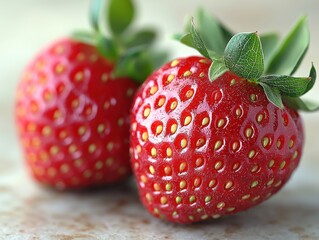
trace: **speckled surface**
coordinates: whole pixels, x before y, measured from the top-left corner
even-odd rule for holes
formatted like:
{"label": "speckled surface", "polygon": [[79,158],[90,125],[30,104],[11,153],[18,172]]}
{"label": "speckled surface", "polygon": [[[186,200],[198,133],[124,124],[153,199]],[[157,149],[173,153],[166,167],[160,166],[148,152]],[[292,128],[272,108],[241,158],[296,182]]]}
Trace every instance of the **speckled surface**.
{"label": "speckled surface", "polygon": [[[77,192],[59,192],[39,186],[29,177],[21,160],[17,145],[5,152],[1,152],[0,177],[0,239],[62,239],[66,240],[77,239],[206,239],[214,240],[229,239],[295,239],[312,240],[319,239],[319,177],[317,171],[319,164],[309,157],[317,156],[314,143],[315,134],[310,127],[315,122],[308,120],[310,126],[306,128],[309,143],[306,147],[307,152],[302,160],[301,165],[290,181],[281,192],[266,202],[251,210],[229,217],[186,226],[172,224],[155,219],[145,210],[139,201],[133,180],[121,185],[94,190]],[[15,142],[14,137],[1,134],[0,142],[11,141]],[[4,131],[6,125],[2,124],[0,130]]]}

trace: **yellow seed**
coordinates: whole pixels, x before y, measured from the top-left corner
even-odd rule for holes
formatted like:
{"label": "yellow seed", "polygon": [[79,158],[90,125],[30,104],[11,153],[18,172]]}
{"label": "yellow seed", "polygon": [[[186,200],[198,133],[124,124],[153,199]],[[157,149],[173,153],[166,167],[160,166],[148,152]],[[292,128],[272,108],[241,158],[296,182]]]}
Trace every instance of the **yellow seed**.
{"label": "yellow seed", "polygon": [[225,207],[225,202],[220,202],[217,204],[217,208],[220,209],[224,207]]}
{"label": "yellow seed", "polygon": [[171,63],[171,67],[174,67],[178,65],[179,64],[179,60],[173,60]]}
{"label": "yellow seed", "polygon": [[201,72],[199,76],[200,78],[201,76],[201,78],[205,76],[205,73],[203,72]]}
{"label": "yellow seed", "polygon": [[181,147],[184,148],[187,146],[187,140],[186,139],[182,139],[181,142]]}
{"label": "yellow seed", "polygon": [[172,189],[172,185],[169,183],[168,182],[165,186],[166,191],[171,191]]}
{"label": "yellow seed", "polygon": [[276,147],[277,145],[277,149],[279,149],[280,148],[282,143],[281,144],[281,140],[278,139],[277,142]]}
{"label": "yellow seed", "polygon": [[226,211],[231,212],[235,210],[235,207],[230,207],[226,209],[228,210]]}
{"label": "yellow seed", "polygon": [[179,204],[181,203],[182,199],[181,197],[177,196],[175,199],[176,203]]}
{"label": "yellow seed", "polygon": [[192,73],[192,72],[188,70],[189,71],[184,72],[183,76],[186,77],[190,76]]}
{"label": "yellow seed", "polygon": [[258,114],[257,117],[257,122],[260,123],[263,119],[263,114]]}
{"label": "yellow seed", "polygon": [[141,176],[141,181],[144,183],[148,182],[147,181],[147,177],[144,175]]}
{"label": "yellow seed", "polygon": [[211,196],[206,196],[205,199],[206,204],[207,203],[211,201]]}
{"label": "yellow seed", "polygon": [[145,108],[144,111],[143,115],[146,119],[150,114],[150,110],[151,111],[149,107]]}
{"label": "yellow seed", "polygon": [[256,101],[256,95],[255,94],[251,94],[250,97],[251,101],[254,102]]}
{"label": "yellow seed", "polygon": [[176,131],[177,129],[177,124],[173,124],[172,123],[171,128],[170,130],[173,135]]}
{"label": "yellow seed", "polygon": [[245,200],[249,198],[250,198],[250,194],[247,194],[241,197],[243,198],[241,199]]}
{"label": "yellow seed", "polygon": [[54,119],[58,119],[61,118],[62,115],[60,111],[58,110],[57,109],[54,113],[53,117]]}
{"label": "yellow seed", "polygon": [[219,140],[217,141],[216,142],[214,146],[214,149],[217,150],[221,147],[222,143],[223,142]]}
{"label": "yellow seed", "polygon": [[292,160],[295,160],[296,159],[298,155],[298,151],[296,150],[293,155]]}
{"label": "yellow seed", "polygon": [[171,173],[171,167],[170,166],[166,166],[164,169],[165,174],[168,175]]}
{"label": "yellow seed", "polygon": [[252,199],[252,201],[256,201],[261,198],[260,197],[259,195],[255,197]]}
{"label": "yellow seed", "polygon": [[143,132],[142,135],[142,139],[143,141],[147,141],[148,139],[148,133],[147,132]]}
{"label": "yellow seed", "polygon": [[95,144],[90,144],[89,147],[88,151],[89,149],[89,153],[94,153],[95,152],[97,148]]}
{"label": "yellow seed", "polygon": [[68,165],[67,164],[63,164],[60,169],[60,170],[62,173],[66,173],[69,172],[69,168],[70,169]]}
{"label": "yellow seed", "polygon": [[203,161],[203,159],[201,158],[197,158],[195,162],[196,167],[198,167],[202,165]]}
{"label": "yellow seed", "polygon": [[123,126],[124,122],[124,119],[123,118],[119,118],[117,122],[118,126],[121,126],[119,127]]}
{"label": "yellow seed", "polygon": [[160,199],[161,204],[166,204],[167,202],[167,198],[164,196],[163,195]]}
{"label": "yellow seed", "polygon": [[148,192],[145,196],[148,202],[151,202],[153,199],[151,194],[149,193]]}
{"label": "yellow seed", "polygon": [[236,170],[239,168],[240,164],[238,163],[234,163],[233,168],[231,169]]}
{"label": "yellow seed", "polygon": [[223,127],[225,123],[225,119],[219,119],[217,125],[218,129],[219,128]]}
{"label": "yellow seed", "polygon": [[181,163],[179,168],[180,172],[184,172],[185,168],[186,170],[187,164],[186,162],[183,162]]}
{"label": "yellow seed", "polygon": [[169,146],[166,150],[166,153],[167,157],[171,157],[172,155],[172,150]]}
{"label": "yellow seed", "polygon": [[281,185],[282,181],[280,180],[273,186],[275,187],[279,187]]}
{"label": "yellow seed", "polygon": [[206,126],[209,122],[209,118],[208,117],[204,117],[202,121],[202,126]]}
{"label": "yellow seed", "polygon": [[196,147],[201,147],[205,144],[205,140],[203,138],[199,138],[196,142]]}
{"label": "yellow seed", "polygon": [[99,124],[97,128],[97,132],[99,133],[103,133],[105,129],[105,128],[104,124]]}
{"label": "yellow seed", "polygon": [[170,109],[173,110],[177,107],[177,101],[173,101],[170,106]]}
{"label": "yellow seed", "polygon": [[204,220],[208,219],[209,216],[206,214],[205,214],[201,216],[201,219]]}
{"label": "yellow seed", "polygon": [[285,167],[286,163],[286,161],[283,161],[280,165],[279,169],[281,170]]}
{"label": "yellow seed", "polygon": [[52,100],[53,98],[53,94],[50,92],[45,92],[44,95],[44,100],[48,102]]}
{"label": "yellow seed", "polygon": [[245,135],[248,139],[249,138],[251,137],[253,132],[251,128],[247,128],[245,131]]}
{"label": "yellow seed", "polygon": [[63,73],[65,70],[65,66],[63,64],[59,63],[57,66],[56,64],[55,71],[58,75],[59,74]]}
{"label": "yellow seed", "polygon": [[217,162],[216,162],[214,167],[215,167],[216,170],[218,170],[222,168],[222,163],[223,162],[219,161]]}
{"label": "yellow seed", "polygon": [[158,125],[156,128],[156,133],[157,135],[161,133],[163,129],[163,126],[162,125]]}
{"label": "yellow seed", "polygon": [[50,152],[52,155],[56,155],[59,151],[59,147],[55,146],[53,146],[50,148]]}
{"label": "yellow seed", "polygon": [[210,62],[206,60],[208,59],[200,59],[199,62],[201,63],[208,64]]}
{"label": "yellow seed", "polygon": [[104,82],[106,82],[109,78],[108,74],[107,73],[103,73],[101,77],[101,81]]}
{"label": "yellow seed", "polygon": [[52,131],[51,127],[47,126],[45,126],[42,130],[42,134],[45,136],[49,136],[52,132]]}
{"label": "yellow seed", "polygon": [[106,161],[106,165],[109,166],[110,166],[114,163],[114,159],[112,158],[108,158]]}
{"label": "yellow seed", "polygon": [[239,108],[237,108],[236,111],[236,116],[239,117],[242,115],[242,110]]}
{"label": "yellow seed", "polygon": [[221,215],[219,214],[216,214],[212,215],[213,220],[214,219],[217,219],[221,217]]}
{"label": "yellow seed", "polygon": [[153,147],[151,150],[151,155],[152,157],[156,157],[157,153],[156,149]]}
{"label": "yellow seed", "polygon": [[233,142],[232,146],[232,150],[235,151],[237,150],[239,146],[239,142],[235,141],[237,142]]}
{"label": "yellow seed", "polygon": [[95,167],[97,170],[102,169],[103,165],[103,162],[102,161],[98,161],[95,163]]}
{"label": "yellow seed", "polygon": [[175,77],[175,75],[174,74],[170,74],[167,79],[167,83],[171,83]]}
{"label": "yellow seed", "polygon": [[189,201],[191,203],[193,203],[196,199],[196,197],[194,196],[190,196]]}
{"label": "yellow seed", "polygon": [[80,135],[84,135],[86,131],[86,127],[84,126],[82,126],[78,128],[78,134]]}
{"label": "yellow seed", "polygon": [[253,168],[251,170],[252,173],[254,173],[260,168],[258,167],[260,166],[257,165],[253,166]]}
{"label": "yellow seed", "polygon": [[264,137],[262,140],[262,144],[264,148],[265,147],[269,144],[270,141],[268,137]]}
{"label": "yellow seed", "polygon": [[251,185],[251,188],[255,188],[254,187],[258,186],[259,182],[257,181],[253,181]]}
{"label": "yellow seed", "polygon": [[165,102],[165,98],[163,97],[159,99],[158,103],[158,107],[159,107],[163,106]]}
{"label": "yellow seed", "polygon": [[77,148],[75,144],[71,144],[68,149],[70,154],[71,153],[72,153],[76,152]]}
{"label": "yellow seed", "polygon": [[192,97],[194,93],[195,92],[191,89],[187,91],[185,96],[187,97],[185,98],[189,98],[188,99]]}
{"label": "yellow seed", "polygon": [[81,159],[76,159],[74,162],[74,166],[79,167],[81,167],[83,164],[83,160]]}
{"label": "yellow seed", "polygon": [[270,160],[270,161],[268,165],[269,168],[272,168],[275,162],[274,160]]}
{"label": "yellow seed", "polygon": [[156,86],[152,86],[150,89],[150,94],[152,95],[156,93],[158,89],[158,87]]}
{"label": "yellow seed", "polygon": [[274,180],[274,178],[273,178],[269,181],[268,181],[266,185],[269,186],[273,184]]}
{"label": "yellow seed", "polygon": [[217,181],[213,179],[212,181],[211,179],[208,186],[211,188],[211,187],[215,186],[216,182]]}
{"label": "yellow seed", "polygon": [[151,165],[149,168],[149,172],[152,174],[156,173],[155,172],[155,168]]}
{"label": "yellow seed", "polygon": [[289,145],[290,150],[294,145],[294,141],[291,139],[290,138]]}
{"label": "yellow seed", "polygon": [[83,80],[84,78],[84,73],[82,72],[77,72],[75,76],[75,81],[79,82]]}
{"label": "yellow seed", "polygon": [[184,189],[186,186],[186,182],[187,181],[184,180],[180,181],[180,185],[179,183],[180,189]]}
{"label": "yellow seed", "polygon": [[256,153],[255,150],[251,150],[248,155],[248,159],[249,157],[250,159],[254,157]]}
{"label": "yellow seed", "polygon": [[175,211],[172,213],[172,217],[176,218],[178,215],[177,211]]}
{"label": "yellow seed", "polygon": [[107,145],[107,149],[110,151],[112,151],[114,146],[115,145],[111,142],[110,141]]}
{"label": "yellow seed", "polygon": [[153,186],[155,191],[159,191],[160,189],[160,185],[157,183],[156,182]]}
{"label": "yellow seed", "polygon": [[200,185],[201,181],[201,179],[197,177],[198,178],[195,178],[194,182],[194,186],[197,187]]}
{"label": "yellow seed", "polygon": [[233,182],[232,181],[228,181],[225,185],[225,189],[227,189],[227,190],[231,188],[233,186]]}
{"label": "yellow seed", "polygon": [[232,85],[236,84],[236,79],[232,79],[230,83],[230,86],[234,86]]}

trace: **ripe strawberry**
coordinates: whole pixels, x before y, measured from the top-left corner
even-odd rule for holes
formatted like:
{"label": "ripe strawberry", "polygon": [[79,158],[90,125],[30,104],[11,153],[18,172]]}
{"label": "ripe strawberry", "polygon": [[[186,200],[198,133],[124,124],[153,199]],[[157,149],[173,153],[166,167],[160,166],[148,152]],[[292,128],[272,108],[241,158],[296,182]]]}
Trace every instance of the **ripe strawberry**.
{"label": "ripe strawberry", "polygon": [[[40,53],[28,66],[17,90],[16,109],[16,120],[27,164],[36,180],[42,183],[62,189],[86,187],[116,182],[125,179],[131,172],[129,160],[129,115],[133,97],[138,85],[135,80],[143,80],[148,73],[149,69],[144,72],[137,68],[132,69],[128,68],[128,64],[135,66],[138,63],[148,60],[147,46],[141,47],[141,44],[149,45],[153,41],[154,33],[149,31],[147,41],[140,36],[131,38],[130,46],[127,46],[122,42],[128,37],[121,34],[130,23],[131,19],[127,19],[126,26],[114,26],[117,21],[116,17],[110,19],[110,23],[117,40],[114,41],[103,36],[98,29],[97,21],[99,14],[100,0],[93,3],[92,17],[96,32],[92,35],[80,33],[82,37],[91,44],[70,38],[57,41]],[[123,0],[121,1],[111,1],[110,8],[123,7],[119,2],[132,7],[130,1]],[[140,49],[132,54],[130,48],[131,46]],[[120,54],[117,50],[119,43],[124,52]],[[132,8],[126,15],[134,13]],[[136,44],[131,42],[134,40],[139,42]],[[139,71],[137,75],[133,70]]]}
{"label": "ripe strawberry", "polygon": [[[131,146],[132,164],[142,202],[149,212],[155,216],[179,223],[188,223],[235,213],[253,207],[273,195],[283,187],[300,161],[304,138],[301,118],[297,111],[287,104],[302,103],[295,92],[302,91],[298,96],[310,89],[315,81],[315,69],[310,70],[312,79],[275,75],[261,76],[264,62],[260,41],[256,33],[246,33],[235,35],[227,44],[223,58],[217,55],[218,49],[206,50],[209,43],[205,42],[195,27],[191,25],[190,33],[181,38],[183,42],[198,49],[206,57],[191,57],[179,58],[168,63],[152,74],[141,87],[136,96],[131,118]],[[290,83],[302,85],[303,91],[293,86],[285,87]],[[293,31],[301,25],[306,26],[303,18]],[[285,104],[283,107],[279,93],[283,96]],[[276,57],[283,56],[283,51]],[[301,55],[296,62],[301,62]],[[210,33],[215,37],[218,33]],[[208,53],[214,51],[214,56]],[[221,39],[227,35],[220,35]]]}

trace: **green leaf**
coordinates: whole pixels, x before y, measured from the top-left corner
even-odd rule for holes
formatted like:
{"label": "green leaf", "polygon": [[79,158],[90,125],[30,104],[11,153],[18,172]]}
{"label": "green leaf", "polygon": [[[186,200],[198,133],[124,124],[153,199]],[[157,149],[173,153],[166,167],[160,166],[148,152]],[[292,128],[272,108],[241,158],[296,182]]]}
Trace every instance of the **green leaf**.
{"label": "green leaf", "polygon": [[267,75],[269,76],[264,76],[259,79],[259,81],[265,84],[266,84],[272,88],[275,88],[279,90],[282,95],[293,97],[298,97],[304,94],[307,90],[308,85],[311,81],[310,77],[296,77],[281,75]]}
{"label": "green leaf", "polygon": [[77,31],[72,34],[72,38],[81,42],[86,43],[90,45],[94,45],[95,43],[95,35],[89,32],[79,31]]}
{"label": "green leaf", "polygon": [[307,92],[312,89],[313,85],[314,86],[316,79],[316,70],[313,64],[312,65],[311,69],[309,75],[309,76],[311,79],[307,87],[306,92]]}
{"label": "green leaf", "polygon": [[231,71],[241,77],[248,79],[254,79],[260,77],[263,72],[264,66],[263,53],[261,43],[257,33],[239,33],[232,37],[228,43],[225,49],[224,56],[226,67]]}
{"label": "green leaf", "polygon": [[204,42],[208,49],[215,52],[220,55],[222,55],[226,46],[227,42],[224,37],[224,33],[219,22],[205,11],[206,10],[200,9],[197,12],[197,17],[199,33],[200,31]]}
{"label": "green leaf", "polygon": [[153,43],[156,37],[156,32],[153,30],[148,30],[144,29],[136,32],[132,35],[127,37],[128,39],[126,40],[125,47],[129,48],[141,45],[149,45]]}
{"label": "green leaf", "polygon": [[124,32],[124,31],[131,23],[134,17],[135,11],[134,13],[134,8],[133,4],[131,0],[109,0],[109,4],[107,16],[110,29],[114,35],[119,35]]}
{"label": "green leaf", "polygon": [[274,52],[279,41],[279,37],[277,34],[273,33],[268,33],[264,34],[261,34],[260,37],[261,42],[264,55],[264,56],[265,67],[266,69],[269,64]]}
{"label": "green leaf", "polygon": [[109,60],[113,60],[117,59],[118,55],[118,48],[112,40],[107,38],[100,34],[97,34],[96,37],[96,46],[98,51]]}
{"label": "green leaf", "polygon": [[209,72],[209,76],[211,81],[213,81],[215,80],[224,73],[228,70],[223,60],[213,60],[212,64],[210,65]]}
{"label": "green leaf", "polygon": [[90,16],[90,22],[93,28],[96,32],[98,32],[100,31],[99,26],[99,22],[101,10],[102,7],[104,2],[103,0],[92,0],[90,7],[89,18]]}
{"label": "green leaf", "polygon": [[206,47],[201,37],[201,36],[196,29],[194,22],[192,20],[191,24],[191,28],[190,31],[193,42],[193,46],[194,45],[196,50],[197,50],[204,56],[208,58],[209,58],[209,55]]}
{"label": "green leaf", "polygon": [[276,106],[281,109],[285,108],[284,107],[281,97],[280,92],[279,90],[275,88],[271,88],[270,86],[262,82],[258,84],[261,85],[265,93],[267,98],[270,102]]}
{"label": "green leaf", "polygon": [[285,38],[271,60],[269,65],[267,69],[266,68],[266,73],[271,74],[277,74],[290,75],[294,73],[297,69],[303,58],[308,48],[310,39],[308,26],[307,22],[307,18],[303,15],[297,22],[292,29]]}

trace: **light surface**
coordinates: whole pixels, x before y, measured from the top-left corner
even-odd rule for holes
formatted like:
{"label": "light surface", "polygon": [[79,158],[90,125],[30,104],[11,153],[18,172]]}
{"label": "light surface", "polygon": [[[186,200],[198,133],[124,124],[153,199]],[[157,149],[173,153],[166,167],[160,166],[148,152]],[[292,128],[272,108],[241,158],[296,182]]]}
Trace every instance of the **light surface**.
{"label": "light surface", "polygon": [[[89,1],[64,0],[26,0],[22,1],[14,0],[7,1],[1,0],[0,7],[0,117],[0,239],[209,239],[213,240],[224,239],[297,239],[312,240],[319,239],[319,150],[318,146],[319,120],[319,113],[303,115],[306,134],[306,142],[303,156],[299,167],[291,180],[282,191],[265,203],[249,211],[215,221],[187,226],[182,226],[163,222],[150,216],[139,202],[134,183],[114,188],[100,189],[100,191],[60,193],[43,188],[36,184],[29,178],[24,165],[14,126],[13,114],[14,92],[24,67],[38,51],[54,40],[66,36],[76,29],[88,29],[87,8]],[[311,44],[307,55],[297,75],[307,75],[312,61],[319,70],[319,13],[319,2],[314,0],[289,0],[277,1],[273,0],[265,1],[245,0],[241,1],[227,0],[222,1],[192,0],[175,1],[169,0],[137,0],[140,15],[137,20],[137,25],[154,25],[165,32],[159,42],[161,48],[169,47],[173,52],[172,57],[185,56],[196,52],[169,39],[169,35],[182,29],[185,17],[194,13],[197,6],[204,6],[235,31],[256,31],[263,32],[273,30],[284,34],[301,14],[308,14],[311,33]],[[319,84],[307,97],[319,101]]]}

